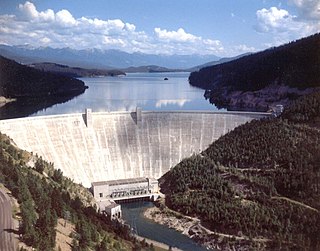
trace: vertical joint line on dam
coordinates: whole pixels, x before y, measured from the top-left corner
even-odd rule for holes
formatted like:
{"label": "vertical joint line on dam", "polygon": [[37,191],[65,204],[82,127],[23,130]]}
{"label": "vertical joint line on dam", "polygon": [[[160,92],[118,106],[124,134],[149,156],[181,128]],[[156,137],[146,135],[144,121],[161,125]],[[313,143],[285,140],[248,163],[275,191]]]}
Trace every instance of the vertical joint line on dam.
{"label": "vertical joint line on dam", "polygon": [[84,119],[85,123],[87,127],[87,128],[91,128],[92,126],[92,110],[88,108],[85,110]]}

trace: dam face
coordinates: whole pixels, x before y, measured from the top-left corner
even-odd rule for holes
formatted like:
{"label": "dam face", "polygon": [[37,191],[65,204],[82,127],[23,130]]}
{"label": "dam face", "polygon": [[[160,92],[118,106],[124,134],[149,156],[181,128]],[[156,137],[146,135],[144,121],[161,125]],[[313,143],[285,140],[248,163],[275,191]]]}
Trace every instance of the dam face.
{"label": "dam face", "polygon": [[142,177],[158,178],[168,171],[183,159],[201,151],[205,149],[216,139],[238,126],[254,119],[259,119],[268,115],[267,113],[218,112],[151,112],[137,110],[137,112],[96,113],[80,114],[72,114],[53,116],[33,117],[5,120],[0,121],[0,132],[9,135],[19,148],[32,152],[53,163],[55,167],[61,169],[66,176],[87,187],[91,187],[91,182],[120,179]]}

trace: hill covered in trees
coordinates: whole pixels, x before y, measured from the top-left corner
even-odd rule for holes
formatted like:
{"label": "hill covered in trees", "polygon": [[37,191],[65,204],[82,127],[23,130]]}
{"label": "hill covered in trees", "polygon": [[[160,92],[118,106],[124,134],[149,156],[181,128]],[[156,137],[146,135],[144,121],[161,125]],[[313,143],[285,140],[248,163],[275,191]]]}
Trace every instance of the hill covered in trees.
{"label": "hill covered in trees", "polygon": [[77,67],[70,67],[66,65],[44,62],[46,63],[38,63],[30,64],[29,66],[36,69],[47,72],[51,72],[57,74],[69,77],[87,77],[108,76],[112,76],[125,75],[125,72],[124,72],[120,70],[116,70],[108,69],[110,70],[96,69],[88,69]]}
{"label": "hill covered in trees", "polygon": [[[213,241],[221,247],[240,247],[246,250],[250,249],[269,250],[289,249],[300,250],[320,250],[320,123],[320,92],[302,98],[295,102],[279,117],[254,121],[238,127],[213,143],[202,153],[185,159],[161,178],[160,182],[162,190],[166,195],[166,203],[170,208],[187,215],[200,218],[203,225],[216,233],[209,236]],[[231,235],[222,241],[221,234]]]}
{"label": "hill covered in trees", "polygon": [[276,47],[257,53],[246,56],[233,61],[209,67],[203,68],[196,72],[192,72],[189,77],[190,84],[207,90],[205,94],[209,101],[220,107],[225,107],[231,109],[253,109],[266,110],[271,106],[278,103],[288,104],[292,100],[307,93],[311,93],[313,89],[320,86],[320,33],[298,40],[282,46]]}
{"label": "hill covered in trees", "polygon": [[45,72],[22,65],[14,61],[1,56],[0,57],[0,96],[3,96],[7,98],[24,98],[58,96],[74,96],[84,92],[86,88],[85,84],[80,80],[51,73]]}
{"label": "hill covered in trees", "polygon": [[[0,133],[0,184],[4,184],[12,193],[19,203],[19,213],[15,216],[21,219],[18,231],[20,238],[25,244],[39,251],[61,250],[56,243],[56,236],[57,232],[56,228],[58,219],[70,222],[75,225],[75,231],[72,235],[73,240],[71,244],[71,249],[75,251],[95,250],[100,251],[112,250],[116,251],[133,250],[150,251],[154,250],[152,246],[150,247],[143,241],[137,241],[131,234],[129,228],[117,222],[110,221],[107,217],[98,213],[92,203],[92,195],[82,186],[74,183],[68,178],[64,177],[60,169],[54,169],[52,163],[48,163],[36,156],[15,147],[7,136]],[[26,250],[22,248],[19,250]]]}

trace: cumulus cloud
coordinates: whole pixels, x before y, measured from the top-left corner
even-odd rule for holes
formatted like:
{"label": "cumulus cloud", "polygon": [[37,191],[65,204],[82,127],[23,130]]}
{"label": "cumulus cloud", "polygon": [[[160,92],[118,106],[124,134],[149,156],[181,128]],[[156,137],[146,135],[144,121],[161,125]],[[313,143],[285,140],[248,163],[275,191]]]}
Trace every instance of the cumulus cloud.
{"label": "cumulus cloud", "polygon": [[105,20],[96,18],[80,17],[74,17],[68,10],[64,9],[54,12],[51,8],[40,12],[32,2],[27,1],[23,4],[19,4],[20,15],[0,15],[0,43],[14,45],[29,44],[36,47],[41,46],[49,46],[57,48],[68,47],[78,49],[94,48],[103,49],[120,49],[129,52],[136,52],[166,54],[189,54],[193,53],[202,54],[221,54],[225,51],[219,40],[203,39],[202,37],[187,33],[182,27],[175,31],[171,31],[159,28],[155,28],[153,34],[147,34],[143,31],[137,31],[135,24],[127,23],[119,19]]}
{"label": "cumulus cloud", "polygon": [[279,31],[284,30],[286,30],[292,26],[292,24],[294,17],[289,14],[289,12],[283,9],[279,9],[276,7],[271,7],[270,9],[266,9],[264,8],[256,12],[258,23],[257,29],[260,31],[265,32],[279,30]]}
{"label": "cumulus cloud", "polygon": [[181,54],[184,51],[188,51],[190,55],[190,53],[197,53],[201,52],[201,54],[220,54],[226,52],[220,40],[205,39],[200,36],[198,36],[188,33],[182,28],[180,28],[176,31],[169,31],[165,29],[155,28],[154,30],[156,37],[161,43],[159,48],[160,50],[169,52],[170,54],[175,53]]}
{"label": "cumulus cloud", "polygon": [[201,40],[201,37],[197,37],[191,34],[185,32],[183,28],[180,28],[176,31],[167,31],[166,29],[162,30],[159,28],[155,28],[154,30],[158,38],[168,41],[185,42],[193,42],[197,40]]}
{"label": "cumulus cloud", "polygon": [[26,20],[41,21],[54,21],[55,17],[53,10],[49,9],[43,12],[38,12],[36,9],[36,8],[33,3],[27,1],[25,4],[19,4],[19,8],[26,19]]}
{"label": "cumulus cloud", "polygon": [[29,44],[33,46],[49,46],[58,48],[65,47],[69,47],[77,49],[93,48],[108,49],[121,49],[125,48],[130,50],[132,41],[148,42],[144,32],[137,32],[134,24],[126,23],[119,19],[109,20],[93,19],[84,17],[76,18],[67,10],[63,9],[56,12],[50,9],[43,11],[38,11],[33,3],[28,1],[23,4],[18,5],[21,15],[0,15],[0,43],[16,45],[25,44]]}
{"label": "cumulus cloud", "polygon": [[299,38],[313,34],[320,31],[320,20],[305,18],[306,16],[311,17],[311,16],[316,17],[314,11],[310,6],[314,6],[319,5],[318,1],[308,0],[289,0],[301,9],[301,13],[305,13],[304,16],[297,16],[289,13],[287,10],[274,7],[267,9],[264,8],[257,11],[256,14],[257,20],[257,24],[255,27],[256,31],[263,33],[269,33],[273,34],[275,40],[274,45],[276,45],[290,41]]}

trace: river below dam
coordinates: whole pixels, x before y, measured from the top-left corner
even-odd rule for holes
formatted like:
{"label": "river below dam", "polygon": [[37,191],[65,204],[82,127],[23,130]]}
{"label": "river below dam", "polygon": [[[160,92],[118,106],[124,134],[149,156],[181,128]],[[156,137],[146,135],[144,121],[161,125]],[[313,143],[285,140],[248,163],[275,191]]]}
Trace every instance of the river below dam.
{"label": "river below dam", "polygon": [[125,203],[121,204],[122,210],[123,218],[132,228],[134,233],[139,235],[139,236],[154,240],[168,245],[169,246],[176,247],[182,250],[187,251],[204,251],[208,250],[201,246],[196,243],[191,239],[179,232],[175,230],[162,225],[156,223],[144,217],[143,213],[146,209],[154,206],[152,202],[142,201],[137,201],[139,202]]}

